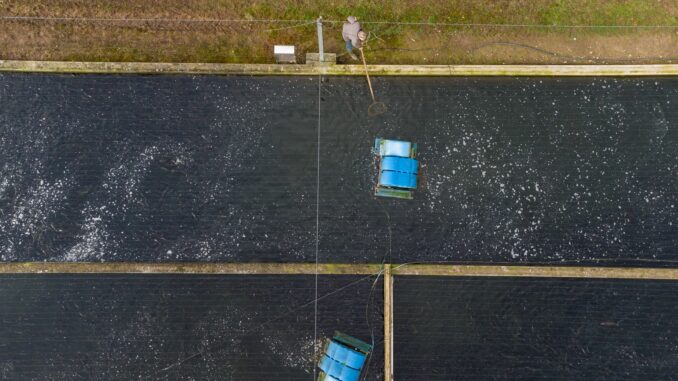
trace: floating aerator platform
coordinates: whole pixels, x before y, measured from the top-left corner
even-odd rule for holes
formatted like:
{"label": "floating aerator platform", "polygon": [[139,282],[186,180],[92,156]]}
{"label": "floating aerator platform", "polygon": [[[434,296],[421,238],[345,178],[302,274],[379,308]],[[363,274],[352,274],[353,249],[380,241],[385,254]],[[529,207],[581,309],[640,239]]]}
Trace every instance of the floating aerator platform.
{"label": "floating aerator platform", "polygon": [[413,193],[417,186],[418,162],[415,158],[417,145],[410,142],[377,138],[375,141],[374,151],[378,158],[378,177],[375,192],[377,196],[409,199],[413,199]]}
{"label": "floating aerator platform", "polygon": [[372,349],[372,345],[366,343],[360,340],[336,331],[334,337],[326,342],[323,355],[318,365],[321,370],[318,381],[358,381],[367,357]]}

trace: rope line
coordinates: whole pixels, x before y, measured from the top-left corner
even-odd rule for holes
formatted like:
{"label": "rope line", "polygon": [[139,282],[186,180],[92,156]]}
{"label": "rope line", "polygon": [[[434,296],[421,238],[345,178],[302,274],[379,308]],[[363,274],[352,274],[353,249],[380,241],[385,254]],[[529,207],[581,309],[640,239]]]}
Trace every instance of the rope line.
{"label": "rope line", "polygon": [[313,350],[314,354],[312,362],[313,372],[313,381],[317,380],[317,368],[315,365],[314,360],[318,357],[317,348],[317,329],[318,307],[318,273],[319,251],[319,214],[320,192],[320,139],[321,117],[321,105],[322,79],[322,75],[318,75],[318,100],[317,139],[317,165],[316,188],[316,232],[315,255],[315,280],[314,325],[314,333]]}
{"label": "rope line", "polygon": [[[72,22],[82,21],[95,22],[155,22],[178,23],[305,23],[315,23],[315,20],[305,19],[195,19],[151,18],[117,18],[95,17],[66,17],[44,16],[29,16],[7,15],[5,16],[0,16],[0,20],[13,21],[49,21]],[[362,24],[371,25],[386,24],[401,25],[424,26],[444,26],[467,27],[533,28],[651,28],[678,28],[678,25],[576,25],[566,24],[562,25],[556,24],[511,24],[489,23],[464,23],[442,22],[409,22],[389,20],[377,20],[375,21],[361,21]],[[322,20],[326,23],[343,23],[345,20]]]}
{"label": "rope line", "polygon": [[[468,49],[467,52],[473,54],[488,47],[497,46],[504,46],[517,48],[521,48],[534,51],[545,55],[554,57],[574,60],[603,62],[607,61],[626,62],[634,62],[642,60],[656,60],[673,61],[678,60],[678,56],[639,56],[631,58],[621,57],[582,56],[575,56],[551,51],[534,46],[520,43],[497,41],[493,41]],[[383,51],[402,51],[409,52],[434,51],[439,48],[414,48],[416,49],[397,47],[380,47],[371,49],[372,52]]]}
{"label": "rope line", "polygon": [[[576,25],[540,24],[510,24],[488,23],[457,23],[435,22],[409,22],[387,21],[361,21],[361,24],[386,24],[407,25],[430,26],[449,26],[472,27],[523,27],[527,28],[531,27],[552,28],[678,28],[678,25]],[[328,21],[331,22],[338,22],[336,21]]]}
{"label": "rope line", "polygon": [[[276,321],[312,304],[317,304],[318,301],[329,297],[375,276],[380,276],[383,272],[383,268],[380,271],[367,275],[325,294],[305,303],[298,305],[287,311],[275,316],[264,322],[249,328],[242,328],[233,332],[242,334],[255,332]],[[225,345],[226,341],[220,341],[220,342],[209,344],[202,350],[197,351],[192,354],[177,361],[153,373],[140,378],[145,379],[152,378],[159,374],[180,366],[188,361],[220,348],[216,344]],[[314,363],[314,373],[318,372],[317,371]]]}
{"label": "rope line", "polygon": [[265,31],[269,32],[282,30],[291,29],[307,26],[316,24],[316,21],[311,21],[309,22],[301,23],[289,26],[281,27],[279,28],[265,29]]}
{"label": "rope line", "polygon": [[503,42],[500,41],[496,42],[489,42],[468,50],[471,54],[484,48],[492,46],[505,46],[521,48],[531,50],[546,55],[559,58],[565,58],[573,60],[604,61],[621,61],[632,62],[640,60],[678,60],[678,56],[674,57],[648,56],[629,58],[622,57],[618,58],[611,57],[585,56],[575,56],[556,52],[525,44],[509,42]]}
{"label": "rope line", "polygon": [[311,20],[299,19],[214,19],[189,19],[185,18],[181,19],[165,18],[117,18],[95,17],[64,17],[42,16],[0,16],[0,20],[17,21],[51,21],[74,22],[80,21],[97,22],[156,22],[179,23],[297,23],[316,22]]}

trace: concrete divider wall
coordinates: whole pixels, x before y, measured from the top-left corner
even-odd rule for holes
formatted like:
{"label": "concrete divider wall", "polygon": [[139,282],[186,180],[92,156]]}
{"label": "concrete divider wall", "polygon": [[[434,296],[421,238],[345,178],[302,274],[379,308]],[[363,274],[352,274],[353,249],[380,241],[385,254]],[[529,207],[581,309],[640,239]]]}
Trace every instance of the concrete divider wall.
{"label": "concrete divider wall", "polygon": [[[0,60],[0,72],[86,73],[115,74],[205,74],[228,75],[364,75],[364,68],[360,65],[335,65],[321,66],[315,65],[251,64],[191,63],[111,62],[24,61],[12,60]],[[678,75],[678,65],[668,64],[664,65],[369,65],[368,69],[371,75],[414,76],[669,76]]]}
{"label": "concrete divider wall", "polygon": [[419,264],[335,264],[321,263],[317,265],[313,263],[126,263],[122,262],[96,263],[30,262],[0,262],[0,274],[35,274],[50,273],[71,274],[94,273],[157,274],[212,274],[235,275],[239,274],[258,275],[284,274],[295,275],[311,275],[317,273],[321,275],[375,275],[382,274],[386,268],[390,270],[390,274],[394,276],[511,277],[580,278],[629,279],[678,280],[678,268],[634,268],[612,267],[561,266],[477,265]]}

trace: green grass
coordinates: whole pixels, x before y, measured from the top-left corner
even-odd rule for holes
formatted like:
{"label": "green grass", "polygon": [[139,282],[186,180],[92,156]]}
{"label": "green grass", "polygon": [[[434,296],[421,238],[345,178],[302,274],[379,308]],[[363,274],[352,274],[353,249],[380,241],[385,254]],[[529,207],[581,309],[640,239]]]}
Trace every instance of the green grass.
{"label": "green grass", "polygon": [[253,18],[273,18],[312,19],[320,15],[327,19],[342,20],[349,15],[354,15],[363,20],[411,22],[492,23],[507,24],[524,23],[558,25],[678,25],[678,3],[668,1],[646,0],[565,0],[466,1],[454,0],[431,2],[414,0],[370,1],[360,0],[347,4],[337,4],[333,1],[321,0],[316,2],[300,1],[283,2],[265,1],[258,1],[244,9],[244,13]]}
{"label": "green grass", "polygon": [[602,1],[583,2],[574,7],[572,1],[558,0],[540,10],[541,18],[540,23],[552,25],[675,25],[677,21],[676,14],[672,15],[663,8],[658,5],[662,2],[643,0],[617,1]]}

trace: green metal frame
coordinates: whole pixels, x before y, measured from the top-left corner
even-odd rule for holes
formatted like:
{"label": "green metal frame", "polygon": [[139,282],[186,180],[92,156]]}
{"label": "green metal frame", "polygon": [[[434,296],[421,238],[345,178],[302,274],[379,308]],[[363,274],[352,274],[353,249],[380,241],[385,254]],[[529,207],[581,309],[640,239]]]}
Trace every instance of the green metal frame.
{"label": "green metal frame", "polygon": [[383,187],[377,185],[375,189],[375,195],[377,196],[397,198],[404,199],[413,199],[413,191],[402,189],[397,189],[393,188]]}
{"label": "green metal frame", "polygon": [[343,333],[336,330],[333,339],[347,346],[355,349],[360,351],[365,354],[369,354],[373,348],[370,344],[363,342],[363,341]]}

